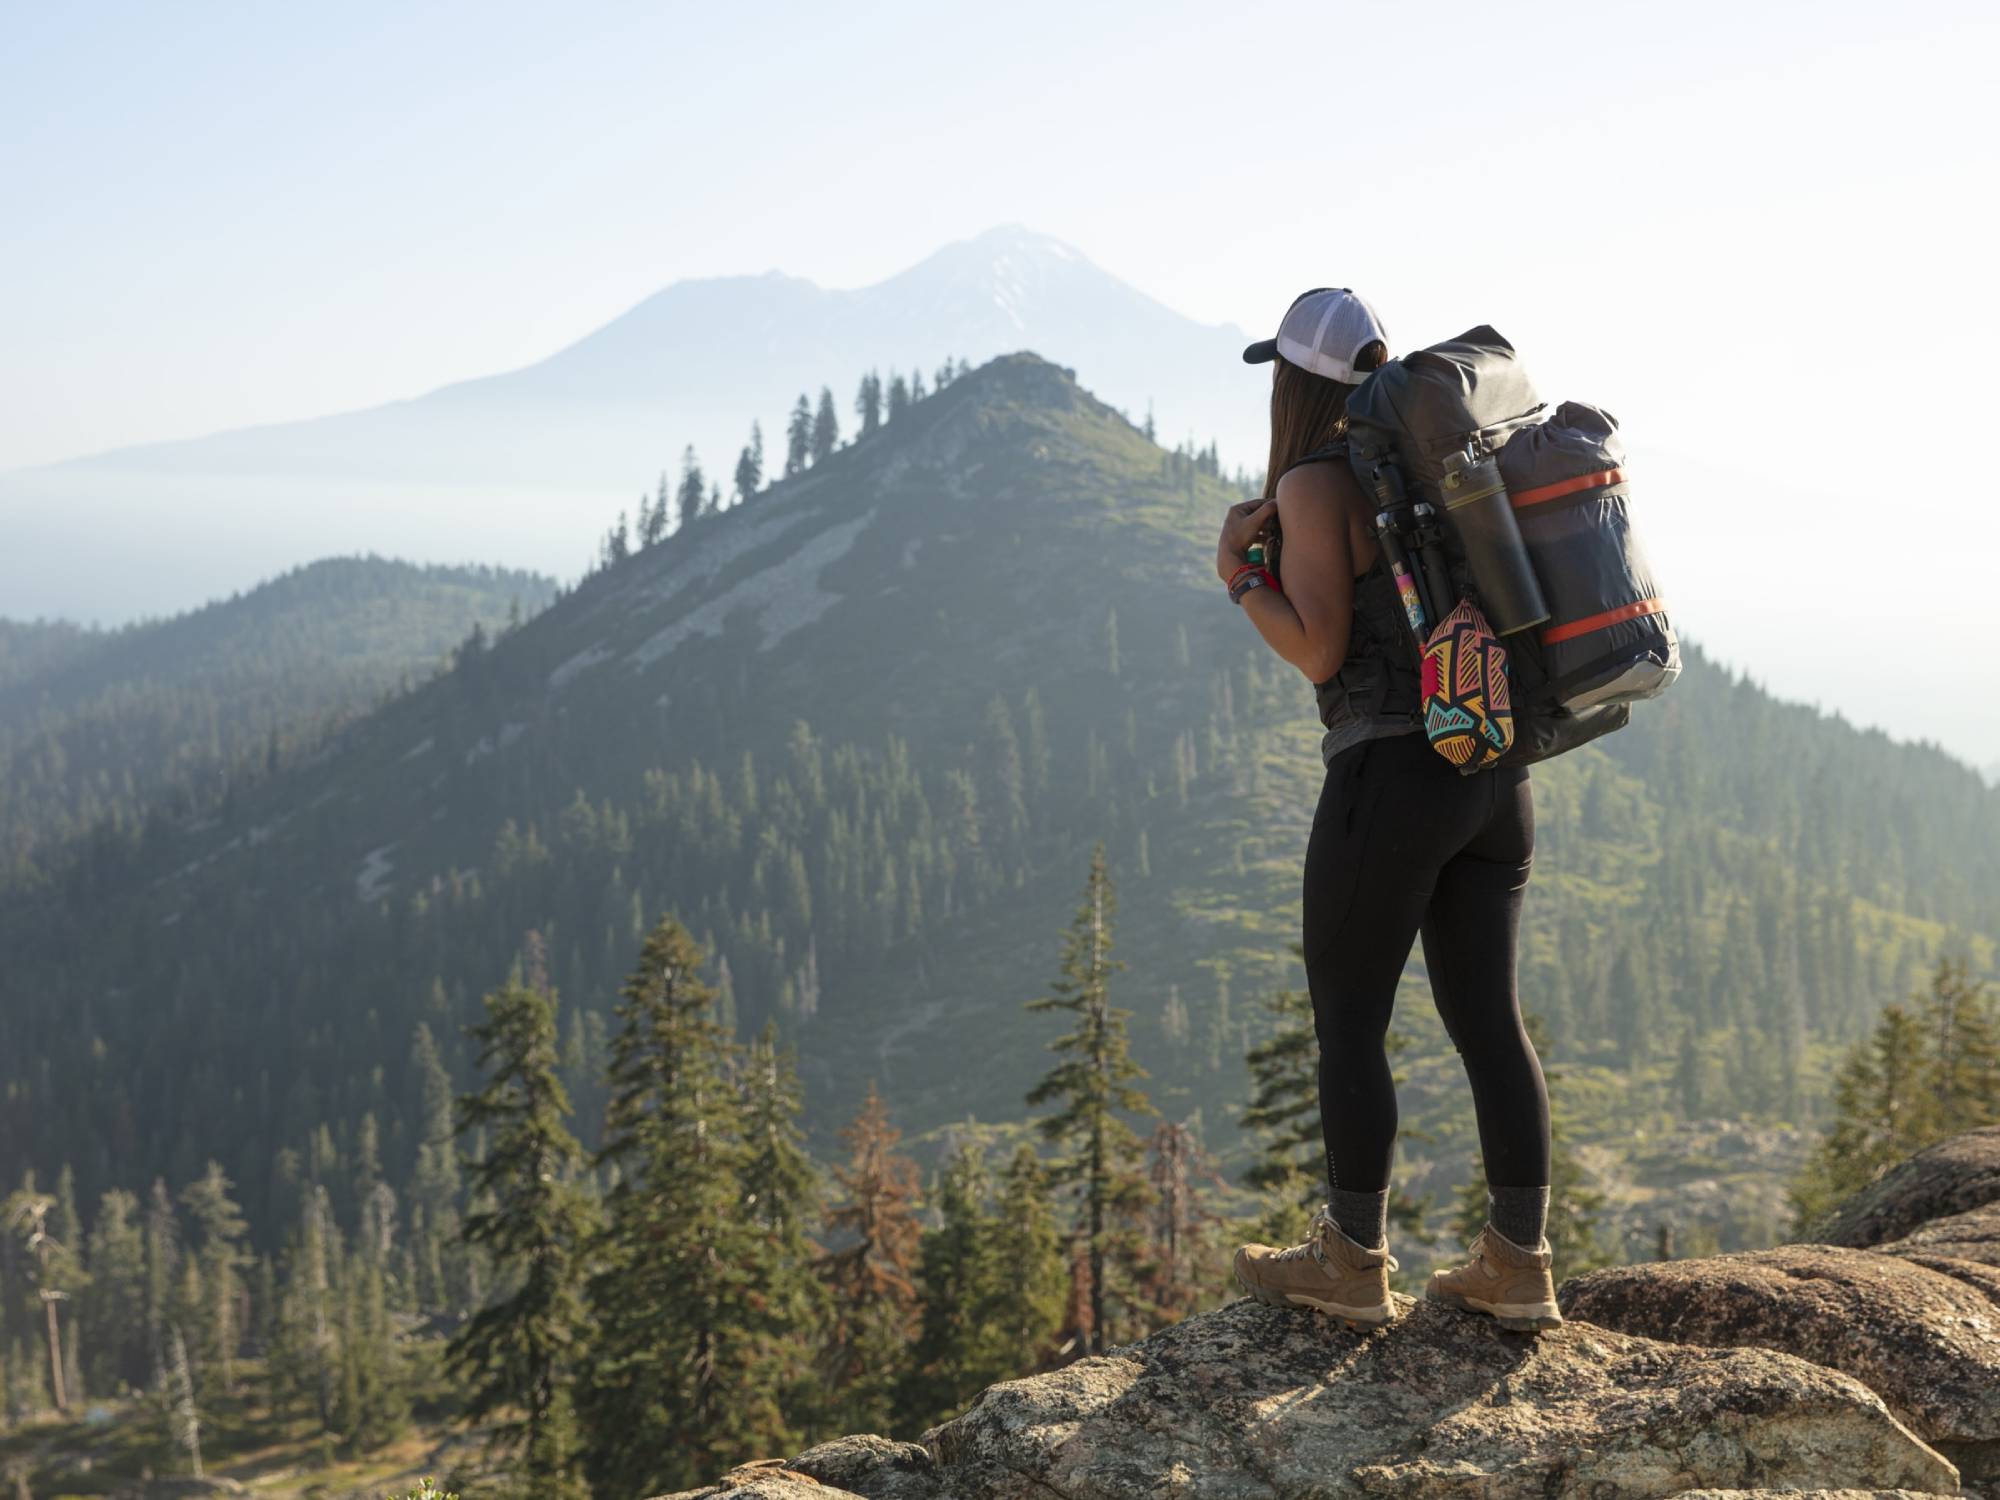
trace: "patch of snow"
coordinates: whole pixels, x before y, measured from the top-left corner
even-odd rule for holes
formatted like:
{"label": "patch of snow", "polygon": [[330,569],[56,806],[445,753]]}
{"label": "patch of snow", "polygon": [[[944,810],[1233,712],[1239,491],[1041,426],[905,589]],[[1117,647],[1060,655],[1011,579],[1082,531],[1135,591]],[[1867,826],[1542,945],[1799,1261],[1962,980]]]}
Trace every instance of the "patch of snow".
{"label": "patch of snow", "polygon": [[162,927],[176,925],[180,920],[183,913],[179,910],[170,913],[162,919],[160,924]]}
{"label": "patch of snow", "polygon": [[430,752],[434,747],[435,742],[434,737],[428,736],[402,755],[401,760],[407,762]]}
{"label": "patch of snow", "polygon": [[726,617],[738,607],[754,608],[761,635],[758,650],[768,650],[790,633],[818,619],[840,597],[818,587],[820,572],[847,553],[876,513],[873,507],[858,517],[829,527],[803,544],[796,553],[738,582],[647,639],[629,657],[640,668],[649,668],[694,634],[719,635]]}
{"label": "patch of snow", "polygon": [[357,897],[364,903],[373,904],[386,894],[394,864],[385,856],[399,841],[393,841],[371,851],[365,856],[356,878]]}
{"label": "patch of snow", "polygon": [[920,536],[907,537],[904,543],[901,558],[901,566],[907,569],[914,566],[924,539]]}
{"label": "patch of snow", "polygon": [[579,653],[561,664],[550,673],[548,680],[548,688],[551,693],[560,691],[580,673],[611,658],[615,653],[600,642]]}

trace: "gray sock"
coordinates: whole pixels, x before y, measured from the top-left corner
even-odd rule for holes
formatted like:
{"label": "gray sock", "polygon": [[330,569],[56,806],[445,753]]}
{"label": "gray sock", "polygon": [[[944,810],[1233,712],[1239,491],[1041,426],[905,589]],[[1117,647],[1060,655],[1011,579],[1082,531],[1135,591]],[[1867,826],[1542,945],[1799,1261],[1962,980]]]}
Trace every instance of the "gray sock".
{"label": "gray sock", "polygon": [[1328,1207],[1333,1220],[1343,1233],[1364,1247],[1375,1248],[1386,1244],[1388,1189],[1370,1192],[1334,1188],[1330,1190]]}
{"label": "gray sock", "polygon": [[1488,1186],[1489,1218],[1494,1228],[1508,1240],[1525,1249],[1535,1250],[1544,1236],[1551,1188],[1544,1186]]}

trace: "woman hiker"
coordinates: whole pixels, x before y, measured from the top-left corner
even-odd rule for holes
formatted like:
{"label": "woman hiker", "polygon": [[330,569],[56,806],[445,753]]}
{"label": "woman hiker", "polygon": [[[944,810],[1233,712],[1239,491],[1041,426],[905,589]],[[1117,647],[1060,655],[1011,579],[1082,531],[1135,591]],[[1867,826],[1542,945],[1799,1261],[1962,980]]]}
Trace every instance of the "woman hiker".
{"label": "woman hiker", "polygon": [[[1303,947],[1319,1051],[1318,1090],[1329,1191],[1304,1243],[1287,1248],[1248,1244],[1235,1252],[1235,1279],[1259,1301],[1317,1309],[1352,1327],[1377,1327],[1395,1317],[1388,1286],[1387,1203],[1398,1108],[1385,1043],[1399,977],[1419,935],[1435,1002],[1470,1080],[1488,1186],[1489,1220],[1469,1246],[1470,1262],[1434,1272],[1425,1295],[1524,1331],[1559,1325],[1545,1231],[1550,1179],[1550,1116],[1542,1068],[1521,1020],[1516,990],[1517,929],[1534,844],[1531,790],[1525,766],[1462,775],[1429,744],[1414,709],[1415,687],[1386,651],[1387,632],[1404,628],[1377,559],[1369,508],[1345,461],[1346,401],[1356,385],[1389,357],[1385,329],[1368,303],[1344,288],[1305,292],[1287,310],[1275,338],[1250,345],[1245,361],[1273,363],[1268,498],[1232,505],[1218,539],[1217,570],[1268,646],[1312,681],[1322,723],[1326,768],[1303,863]],[[1248,551],[1275,517],[1283,549],[1280,579],[1245,570]],[[1407,690],[1391,704],[1392,669]]]}

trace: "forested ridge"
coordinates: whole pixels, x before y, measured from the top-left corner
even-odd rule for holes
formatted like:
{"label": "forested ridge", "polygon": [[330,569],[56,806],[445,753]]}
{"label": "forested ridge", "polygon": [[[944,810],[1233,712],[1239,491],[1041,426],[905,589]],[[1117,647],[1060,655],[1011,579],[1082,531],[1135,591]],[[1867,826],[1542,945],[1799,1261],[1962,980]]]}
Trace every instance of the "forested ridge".
{"label": "forested ridge", "polygon": [[[1321,771],[1309,689],[1229,609],[1207,566],[1215,512],[1236,493],[1201,455],[1164,450],[1052,365],[1019,355],[959,377],[736,505],[633,544],[545,611],[458,652],[451,671],[388,702],[198,823],[163,818],[42,853],[0,906],[1,1170],[72,1171],[78,1194],[193,1180],[220,1161],[268,1249],[313,1157],[352,1163],[371,1139],[385,1184],[408,1189],[425,1143],[426,1050],[460,1088],[475,1074],[466,1030],[531,929],[541,933],[561,1011],[560,1069],[586,1146],[599,1144],[613,997],[654,920],[672,911],[712,953],[723,1024],[743,1038],[772,1022],[798,1056],[811,1142],[823,1152],[875,1080],[924,1152],[951,1122],[1018,1120],[1043,1039],[1021,1021],[1085,848],[1103,838],[1123,892],[1129,970],[1118,981],[1153,1101],[1239,1170],[1245,1055],[1280,1024],[1264,1001],[1303,980],[1294,955],[1299,864]],[[1633,1175],[1683,1169],[1674,1132],[1733,1121],[1797,1132],[1823,1111],[1835,1058],[1950,950],[1987,969],[2000,925],[2000,798],[1957,762],[1774,700],[1692,649],[1685,679],[1619,735],[1535,772],[1540,842],[1522,982],[1564,1075],[1574,1138]],[[1408,1181],[1439,1202],[1472,1168],[1462,1079],[1413,968],[1404,1005]],[[1759,1187],[1699,1227],[1725,1243],[1767,1234],[1789,1158],[1749,1166]]]}
{"label": "forested ridge", "polygon": [[38,851],[108,825],[136,827],[151,813],[198,818],[240,782],[271,773],[314,747],[330,729],[439,670],[469,632],[500,630],[510,617],[534,613],[554,595],[553,581],[531,573],[485,567],[421,566],[371,557],[329,559],[300,567],[238,595],[176,617],[104,631],[58,622],[0,622],[0,879],[32,879]]}

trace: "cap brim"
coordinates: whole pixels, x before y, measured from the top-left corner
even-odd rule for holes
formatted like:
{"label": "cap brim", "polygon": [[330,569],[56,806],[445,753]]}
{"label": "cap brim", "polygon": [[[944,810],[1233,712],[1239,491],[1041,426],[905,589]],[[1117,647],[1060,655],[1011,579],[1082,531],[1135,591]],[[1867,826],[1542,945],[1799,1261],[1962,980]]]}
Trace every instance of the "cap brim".
{"label": "cap brim", "polygon": [[1242,357],[1244,362],[1253,364],[1273,361],[1278,355],[1276,338],[1251,343],[1245,349]]}

